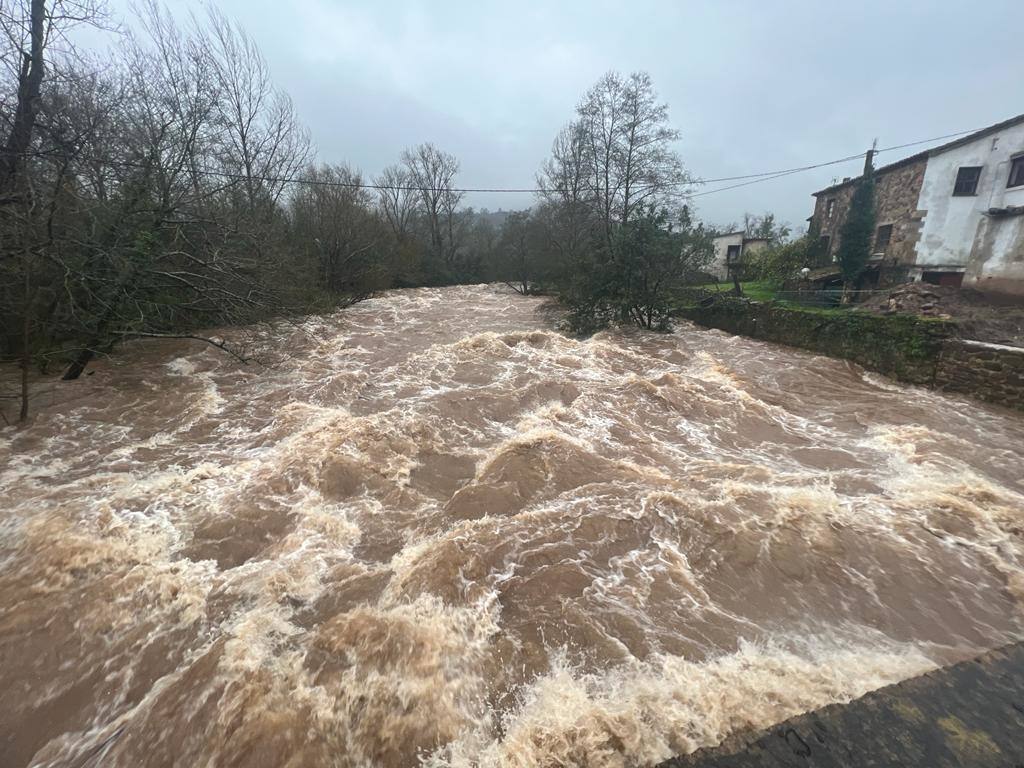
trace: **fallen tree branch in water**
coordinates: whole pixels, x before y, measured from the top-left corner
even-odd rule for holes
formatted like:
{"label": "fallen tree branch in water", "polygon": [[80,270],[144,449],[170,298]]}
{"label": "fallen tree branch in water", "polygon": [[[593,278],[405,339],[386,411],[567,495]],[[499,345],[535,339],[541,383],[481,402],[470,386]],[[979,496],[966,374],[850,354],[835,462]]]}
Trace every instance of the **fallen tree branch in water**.
{"label": "fallen tree branch in water", "polygon": [[175,339],[188,339],[200,341],[212,345],[231,356],[243,364],[247,364],[253,360],[254,356],[246,356],[228,346],[226,342],[207,337],[191,334],[166,334],[135,331],[129,332],[121,332],[115,331],[114,334],[125,338],[152,338]]}

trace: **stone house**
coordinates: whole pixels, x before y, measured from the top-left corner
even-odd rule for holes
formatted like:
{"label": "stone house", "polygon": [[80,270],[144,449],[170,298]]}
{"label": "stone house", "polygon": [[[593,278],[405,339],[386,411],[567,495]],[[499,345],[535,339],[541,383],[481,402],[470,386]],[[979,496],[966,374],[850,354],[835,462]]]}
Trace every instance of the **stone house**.
{"label": "stone house", "polygon": [[[875,170],[877,226],[871,262],[864,278],[864,287],[914,280],[954,286],[964,285],[991,292],[1024,295],[1024,114]],[[826,260],[834,260],[856,179],[847,179],[815,193],[815,206],[809,229],[818,233]]]}
{"label": "stone house", "polygon": [[767,247],[768,243],[767,239],[761,238],[747,237],[744,230],[722,234],[717,236],[713,239],[714,249],[714,258],[706,270],[720,280],[731,280],[735,271],[741,277],[740,269],[745,258]]}

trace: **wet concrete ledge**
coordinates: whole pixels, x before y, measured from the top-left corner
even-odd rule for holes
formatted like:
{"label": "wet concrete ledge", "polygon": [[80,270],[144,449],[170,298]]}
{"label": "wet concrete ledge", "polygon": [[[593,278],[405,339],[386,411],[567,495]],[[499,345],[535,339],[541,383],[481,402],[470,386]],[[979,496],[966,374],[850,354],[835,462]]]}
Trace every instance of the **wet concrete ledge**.
{"label": "wet concrete ledge", "polygon": [[735,735],[720,746],[663,762],[659,768],[766,768],[783,767],[859,768],[893,766],[912,768],[944,768],[954,766],[989,768],[1024,768],[1024,643],[1016,643],[967,661],[872,692],[848,704],[833,705],[791,719],[759,732]]}

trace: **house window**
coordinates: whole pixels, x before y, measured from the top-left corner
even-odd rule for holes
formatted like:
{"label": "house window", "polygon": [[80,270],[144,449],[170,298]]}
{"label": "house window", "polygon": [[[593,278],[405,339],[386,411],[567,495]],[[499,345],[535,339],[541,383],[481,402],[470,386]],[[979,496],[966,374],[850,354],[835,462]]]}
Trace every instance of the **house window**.
{"label": "house window", "polygon": [[741,245],[730,245],[727,247],[726,262],[729,263],[733,263],[739,261],[741,249]]}
{"label": "house window", "polygon": [[973,196],[977,194],[977,189],[982,169],[982,167],[959,167],[953,191],[953,196]]}
{"label": "house window", "polygon": [[885,253],[890,241],[893,229],[893,225],[887,224],[878,227],[876,234],[875,245],[874,251],[877,253]]}
{"label": "house window", "polygon": [[1012,159],[1008,183],[1007,187],[1024,186],[1024,155]]}
{"label": "house window", "polygon": [[826,218],[832,218],[834,212],[835,202],[835,198],[829,198],[826,203]]}
{"label": "house window", "polygon": [[830,236],[824,235],[819,238],[818,257],[818,265],[821,266],[826,265],[830,260],[830,251],[831,241]]}

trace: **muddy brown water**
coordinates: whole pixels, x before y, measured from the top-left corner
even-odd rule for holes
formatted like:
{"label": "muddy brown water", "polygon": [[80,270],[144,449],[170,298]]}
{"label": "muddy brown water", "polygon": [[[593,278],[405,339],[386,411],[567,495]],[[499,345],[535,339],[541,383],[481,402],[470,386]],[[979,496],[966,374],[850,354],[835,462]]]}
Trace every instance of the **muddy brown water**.
{"label": "muddy brown water", "polygon": [[642,766],[716,742],[737,729],[768,724],[1024,637],[1024,420],[1017,414],[897,384],[843,362],[685,325],[669,336],[616,330],[582,341],[561,336],[542,300],[487,286],[397,291],[268,339],[282,356],[273,367],[241,366],[214,350],[186,342],[134,343],[78,382],[53,386],[31,427],[0,432],[0,744],[3,766]]}

